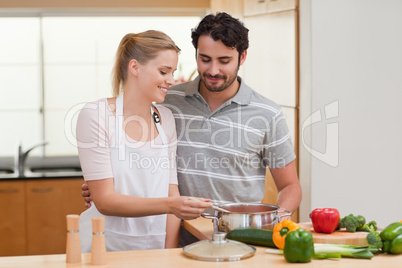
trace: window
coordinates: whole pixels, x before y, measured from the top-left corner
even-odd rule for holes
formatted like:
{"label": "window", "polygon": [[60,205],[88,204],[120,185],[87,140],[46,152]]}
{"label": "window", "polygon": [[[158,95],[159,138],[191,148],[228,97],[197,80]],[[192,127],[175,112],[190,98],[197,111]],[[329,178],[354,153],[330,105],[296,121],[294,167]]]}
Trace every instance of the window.
{"label": "window", "polygon": [[[24,150],[44,140],[49,142],[44,151],[46,156],[77,155],[77,150],[74,142],[76,117],[79,109],[86,102],[112,95],[111,84],[111,72],[113,67],[115,52],[122,37],[129,32],[138,32],[150,29],[161,30],[170,36],[182,50],[179,56],[179,66],[184,77],[188,79],[196,68],[195,55],[191,42],[191,28],[196,26],[201,18],[195,16],[189,17],[58,17],[0,18],[0,118],[2,125],[0,135],[0,156],[14,156],[17,145],[21,142]],[[42,150],[34,150],[32,154],[40,155]],[[175,75],[180,75],[178,70]]]}

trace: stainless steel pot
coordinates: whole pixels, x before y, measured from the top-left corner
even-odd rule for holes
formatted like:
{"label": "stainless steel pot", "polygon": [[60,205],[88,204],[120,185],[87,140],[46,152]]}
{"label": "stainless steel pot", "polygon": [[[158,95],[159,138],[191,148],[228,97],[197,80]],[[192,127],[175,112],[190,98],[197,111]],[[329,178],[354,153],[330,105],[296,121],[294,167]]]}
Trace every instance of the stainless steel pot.
{"label": "stainless steel pot", "polygon": [[279,207],[275,205],[258,203],[235,203],[219,206],[222,208],[230,212],[224,212],[215,210],[213,215],[206,213],[202,214],[203,218],[213,219],[214,228],[215,232],[228,232],[234,229],[242,227],[251,227],[255,228],[272,230],[282,217],[290,216],[292,212],[285,210],[279,210]]}

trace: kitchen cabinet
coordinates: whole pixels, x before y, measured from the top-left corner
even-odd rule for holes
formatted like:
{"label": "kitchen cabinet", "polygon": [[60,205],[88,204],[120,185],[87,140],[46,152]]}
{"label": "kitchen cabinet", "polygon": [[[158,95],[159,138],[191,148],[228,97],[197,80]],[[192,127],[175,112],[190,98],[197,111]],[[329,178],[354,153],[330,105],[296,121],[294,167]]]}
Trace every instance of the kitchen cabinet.
{"label": "kitchen cabinet", "polygon": [[230,14],[231,15],[242,20],[243,16],[244,5],[243,0],[210,0],[210,5],[211,13],[220,12],[218,11],[223,11]]}
{"label": "kitchen cabinet", "polygon": [[269,13],[280,12],[285,10],[294,9],[297,3],[297,0],[279,0],[281,1],[275,0],[245,0],[244,3],[244,16],[250,16],[264,14]]}
{"label": "kitchen cabinet", "polygon": [[83,179],[58,179],[56,180],[32,180],[26,182],[27,222],[27,255],[64,253],[66,242],[66,214],[80,214],[85,208],[80,189],[83,182]]}
{"label": "kitchen cabinet", "polygon": [[0,235],[1,239],[0,248],[0,256],[25,255],[26,244],[25,235],[25,183],[22,181],[4,181],[0,183]]}
{"label": "kitchen cabinet", "polygon": [[[250,30],[249,35],[250,45],[248,50],[247,59],[244,65],[244,78],[247,84],[260,94],[272,100],[281,106],[287,122],[295,150],[296,158],[296,166],[298,171],[299,123],[299,73],[298,56],[298,0],[279,0],[273,1],[265,0],[246,0],[244,3],[244,23]],[[265,195],[262,202],[272,204],[276,204],[277,196],[277,190],[271,174],[267,169],[265,188]],[[298,221],[298,210],[292,216],[292,220]]]}
{"label": "kitchen cabinet", "polygon": [[291,107],[296,107],[298,102],[297,98],[298,74],[297,34],[297,10],[291,10],[277,13],[273,13],[256,16],[246,17],[245,24],[251,29],[249,33],[250,45],[248,52],[247,59],[244,65],[245,79],[246,83],[258,92],[282,106]]}
{"label": "kitchen cabinet", "polygon": [[65,253],[66,237],[66,214],[79,214],[85,210],[84,202],[81,196],[81,186],[83,182],[83,178],[58,178],[56,179],[36,179],[20,181],[0,182],[1,219],[0,232],[3,241],[7,241],[7,243],[2,243],[0,249],[0,256],[25,255],[52,254],[58,254]]}

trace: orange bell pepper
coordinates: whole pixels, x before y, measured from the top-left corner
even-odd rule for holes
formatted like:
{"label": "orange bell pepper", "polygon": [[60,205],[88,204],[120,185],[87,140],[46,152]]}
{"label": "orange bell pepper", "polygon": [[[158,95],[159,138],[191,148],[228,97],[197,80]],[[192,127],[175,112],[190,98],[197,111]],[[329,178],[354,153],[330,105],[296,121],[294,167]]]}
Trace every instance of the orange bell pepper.
{"label": "orange bell pepper", "polygon": [[285,220],[281,222],[277,224],[276,224],[273,230],[273,234],[272,238],[275,245],[280,249],[284,249],[285,245],[285,239],[287,234],[292,231],[296,230],[300,228],[300,226],[294,222],[290,220]]}

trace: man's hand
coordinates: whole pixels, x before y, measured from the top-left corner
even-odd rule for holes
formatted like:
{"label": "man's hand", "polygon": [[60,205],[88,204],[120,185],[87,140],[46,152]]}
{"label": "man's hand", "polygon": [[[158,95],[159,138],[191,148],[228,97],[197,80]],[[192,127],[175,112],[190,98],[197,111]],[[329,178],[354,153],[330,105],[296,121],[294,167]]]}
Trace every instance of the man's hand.
{"label": "man's hand", "polygon": [[82,196],[84,199],[86,203],[85,206],[86,208],[90,208],[91,206],[92,197],[91,197],[89,189],[87,184],[85,183],[84,183],[81,188],[82,188]]}

